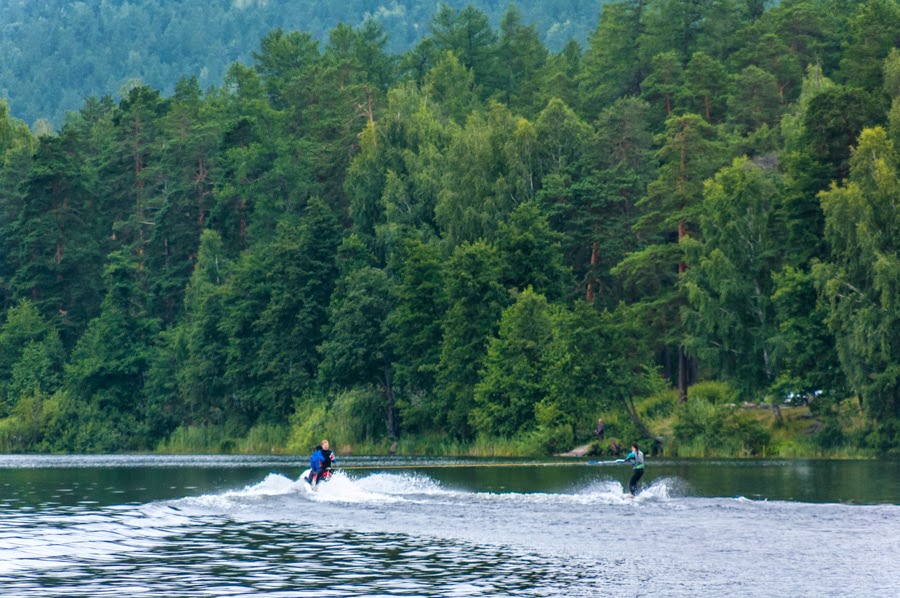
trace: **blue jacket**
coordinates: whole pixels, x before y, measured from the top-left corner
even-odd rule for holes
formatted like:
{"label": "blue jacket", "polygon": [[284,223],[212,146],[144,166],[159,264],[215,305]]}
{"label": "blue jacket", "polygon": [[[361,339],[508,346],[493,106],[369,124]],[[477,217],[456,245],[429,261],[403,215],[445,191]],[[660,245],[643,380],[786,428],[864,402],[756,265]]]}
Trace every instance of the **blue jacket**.
{"label": "blue jacket", "polygon": [[310,456],[310,468],[313,473],[319,473],[323,470],[324,457],[321,450],[317,450]]}

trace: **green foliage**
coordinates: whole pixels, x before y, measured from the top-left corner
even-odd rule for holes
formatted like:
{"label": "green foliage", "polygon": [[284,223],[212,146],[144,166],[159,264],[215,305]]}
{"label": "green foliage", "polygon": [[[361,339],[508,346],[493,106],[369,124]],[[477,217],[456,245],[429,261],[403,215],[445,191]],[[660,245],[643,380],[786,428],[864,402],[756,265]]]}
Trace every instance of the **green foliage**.
{"label": "green foliage", "polygon": [[651,61],[650,72],[643,80],[641,86],[642,95],[654,108],[655,113],[666,118],[672,115],[675,105],[675,96],[683,84],[683,67],[675,50],[655,55]]}
{"label": "green foliage", "polygon": [[691,396],[698,400],[705,401],[713,405],[733,405],[737,403],[738,396],[734,389],[724,382],[704,381],[693,385],[691,389]]}
{"label": "green foliage", "polygon": [[895,2],[888,0],[875,0],[858,5],[856,15],[849,20],[849,37],[841,65],[841,71],[852,86],[862,89],[876,89],[882,86],[882,71],[879,65],[897,45],[900,34],[900,8]]}
{"label": "green foliage", "polygon": [[560,248],[561,236],[550,228],[546,218],[542,216],[537,206],[531,201],[517,207],[510,216],[508,223],[501,223],[497,235],[497,245],[504,270],[503,281],[507,288],[521,290],[531,286],[536,293],[544,295],[551,301],[557,301],[564,298],[573,286],[570,273],[563,264]]}
{"label": "green foliage", "polygon": [[474,77],[471,70],[461,63],[458,58],[453,52],[448,50],[445,54],[425,76],[423,88],[425,92],[442,106],[446,116],[457,124],[462,125],[471,112],[478,106],[478,99],[475,90]]}
{"label": "green foliage", "polygon": [[38,387],[27,395],[21,394],[9,417],[0,420],[0,448],[6,452],[28,452],[41,445],[47,426],[48,414],[45,404],[47,396],[42,394]]}
{"label": "green foliage", "polygon": [[[685,454],[801,454],[892,449],[897,439],[898,229],[893,208],[900,166],[900,68],[894,3],[799,0],[766,7],[763,2],[611,2],[596,23],[599,3],[442,4],[304,3],[181,0],[141,5],[107,2],[95,10],[67,2],[21,3],[0,8],[2,22],[16,24],[0,44],[0,87],[17,110],[24,96],[45,115],[53,93],[33,91],[49,80],[67,98],[120,90],[121,100],[90,98],[58,128],[37,121],[34,135],[0,102],[0,438],[8,450],[277,450],[287,444],[305,454],[324,434],[355,448],[544,454],[584,440],[600,414],[618,439],[652,438]],[[726,411],[726,404],[792,392],[816,396],[801,422],[798,409]],[[91,49],[101,40],[121,59],[115,75]],[[62,53],[70,59],[63,74],[44,59]],[[198,45],[215,53],[215,60],[189,61]],[[576,40],[596,24],[584,53]],[[188,65],[176,77],[163,74],[174,63]],[[74,25],[81,27],[83,46],[73,44]],[[46,73],[23,82],[19,73]]]}
{"label": "green foliage", "polygon": [[155,447],[156,452],[172,454],[195,454],[202,453],[211,454],[226,453],[249,454],[269,454],[283,451],[288,444],[290,428],[286,425],[278,425],[262,424],[253,426],[249,430],[233,422],[223,424],[208,425],[180,426]]}
{"label": "green foliage", "polygon": [[447,282],[448,307],[443,320],[443,336],[435,392],[439,407],[433,415],[438,426],[446,428],[451,435],[462,438],[470,437],[469,415],[474,403],[474,388],[480,377],[479,373],[486,355],[489,339],[493,336],[500,316],[508,301],[507,295],[500,283],[501,269],[496,250],[485,243],[465,244],[456,249],[447,264],[444,278]]}
{"label": "green foliage", "polygon": [[538,423],[545,428],[564,425],[568,428],[566,436],[573,442],[577,441],[579,425],[583,431],[594,420],[588,417],[601,410],[605,412],[617,409],[622,398],[617,392],[619,383],[629,384],[620,378],[625,376],[619,369],[623,365],[617,362],[620,348],[614,348],[616,342],[613,321],[609,314],[599,312],[586,302],[578,302],[572,311],[559,312],[555,316],[553,338],[547,350],[547,362],[544,380],[546,395],[539,404]]}
{"label": "green foliage", "polygon": [[678,420],[674,427],[674,436],[679,454],[695,454],[699,451],[701,457],[712,451],[726,451],[731,454],[745,456],[760,455],[770,439],[769,433],[753,415],[727,406],[718,406],[698,397],[692,397],[679,409]]}
{"label": "green foliage", "polygon": [[[668,418],[674,413],[677,406],[677,393],[671,390],[653,394],[641,399],[638,404],[639,414],[650,421]],[[713,392],[706,390],[704,397],[704,385],[708,388],[717,383],[701,382],[692,386],[691,391],[692,396],[709,399],[711,395],[717,398],[721,396],[730,396],[726,394],[718,394],[720,391],[730,391],[725,384],[725,388],[714,388]],[[615,422],[608,422],[605,418],[604,423],[614,430],[616,426]]]}
{"label": "green foliage", "polygon": [[684,72],[684,85],[676,89],[680,96],[677,101],[683,105],[688,112],[700,114],[709,122],[720,122],[725,108],[728,79],[724,65],[704,52],[695,52],[685,67]]}
{"label": "green foliage", "polygon": [[643,4],[626,2],[609,2],[604,5],[597,27],[588,38],[589,46],[583,59],[579,82],[583,112],[592,118],[603,108],[621,97],[638,94],[642,77],[646,64],[640,55],[639,43]]}
{"label": "green foliage", "polygon": [[318,444],[323,436],[329,433],[328,424],[333,421],[328,416],[327,404],[319,397],[313,398],[308,398],[298,403],[298,407],[291,419],[290,435],[287,447],[290,452],[294,453],[303,454],[307,452],[311,453],[313,448]]}
{"label": "green foliage", "polygon": [[[535,409],[546,394],[543,377],[547,364],[547,352],[553,333],[553,315],[545,297],[528,288],[516,298],[516,303],[505,310],[501,318],[498,336],[490,340],[481,380],[475,387],[474,400],[475,407],[469,418],[475,431],[483,435],[510,436],[532,429],[535,424]],[[557,411],[550,405],[544,407],[544,411]],[[552,418],[545,423],[553,422]]]}
{"label": "green foliage", "polygon": [[534,129],[527,121],[519,120],[503,105],[492,103],[484,113],[474,111],[467,120],[465,128],[457,131],[444,155],[446,161],[441,182],[442,186],[435,209],[435,220],[448,243],[452,247],[464,242],[495,238],[499,224],[509,216],[518,204],[533,197],[533,179]]}
{"label": "green foliage", "polygon": [[379,414],[384,411],[384,399],[383,392],[378,387],[359,387],[339,393],[332,402],[324,429],[329,437],[340,443],[373,443],[388,437]]}
{"label": "green foliage", "polygon": [[381,415],[385,418],[387,436],[393,436],[397,433],[396,408],[393,386],[394,371],[393,362],[394,358],[386,323],[394,305],[394,289],[385,271],[373,268],[360,268],[349,272],[337,282],[329,307],[331,322],[323,342],[319,348],[322,358],[319,374],[323,383],[330,388],[350,388],[370,385],[379,388],[382,394],[381,409],[369,413],[369,417],[376,419]]}
{"label": "green foliage", "polygon": [[771,127],[780,120],[782,107],[782,98],[779,87],[778,81],[775,76],[755,66],[748,66],[735,77],[734,84],[735,91],[729,99],[729,109],[730,119],[741,132],[754,132],[765,126]]}
{"label": "green foliage", "polygon": [[186,426],[178,427],[167,436],[164,442],[160,443],[156,448],[158,452],[171,454],[212,453],[218,453],[227,452],[233,446],[236,439],[228,434],[224,426],[217,426],[207,425],[205,426]]}
{"label": "green foliage", "polygon": [[773,338],[773,356],[779,374],[774,387],[776,396],[785,396],[788,392],[809,393],[828,388],[833,391],[821,397],[813,408],[817,409],[826,401],[834,397],[841,396],[846,385],[835,348],[834,338],[826,325],[827,307],[824,302],[818,301],[815,279],[811,273],[788,267],[774,274],[774,288],[772,297],[778,323],[778,332]]}
{"label": "green foliage", "polygon": [[[440,346],[442,337],[441,324],[444,314],[443,272],[437,247],[414,239],[407,239],[398,244],[391,255],[390,268],[394,273],[396,293],[396,305],[388,317],[388,341],[396,358],[397,383],[409,396],[419,397],[433,393],[440,357]],[[425,424],[425,419],[411,413],[416,410],[415,403],[428,403],[428,401],[407,401],[404,405],[409,408],[409,416]]]}
{"label": "green foliage", "polygon": [[888,421],[900,416],[900,345],[900,301],[898,247],[900,218],[895,207],[895,199],[900,188],[897,152],[882,128],[863,130],[858,148],[854,150],[850,165],[850,179],[842,186],[835,186],[820,195],[826,218],[826,235],[832,249],[830,260],[818,266],[816,274],[822,294],[830,304],[829,328],[835,334],[837,351],[850,388],[863,396],[869,414],[878,421]]}
{"label": "green foliage", "polygon": [[774,215],[781,191],[781,181],[777,174],[757,167],[747,159],[738,159],[729,167],[720,170],[706,188],[703,201],[698,210],[700,227],[698,239],[684,242],[688,266],[680,282],[686,290],[688,305],[681,313],[690,336],[685,346],[716,369],[716,374],[730,380],[751,396],[770,385],[776,374],[771,363],[771,338],[775,333],[772,301],[772,272],[778,269],[783,250]]}
{"label": "green foliage", "polygon": [[91,450],[122,450],[134,447],[141,440],[140,429],[136,422],[142,414],[141,389],[150,358],[151,348],[159,329],[158,321],[147,316],[140,287],[142,269],[124,254],[120,253],[114,256],[104,275],[108,290],[99,316],[90,322],[85,333],[73,350],[67,367],[65,384],[73,403],[86,405],[84,412],[73,406],[79,413],[79,419],[87,425],[87,430],[79,427],[74,439],[75,451],[86,445]]}

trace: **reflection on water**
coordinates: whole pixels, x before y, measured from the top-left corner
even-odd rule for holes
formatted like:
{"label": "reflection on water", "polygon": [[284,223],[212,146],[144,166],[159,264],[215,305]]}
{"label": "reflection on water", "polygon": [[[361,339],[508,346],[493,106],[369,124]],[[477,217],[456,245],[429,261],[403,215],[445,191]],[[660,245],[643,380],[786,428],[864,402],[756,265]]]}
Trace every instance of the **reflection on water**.
{"label": "reflection on water", "polygon": [[312,494],[294,481],[303,463],[290,458],[2,457],[0,461],[0,595],[7,596],[474,596],[718,595],[759,596],[897,595],[899,589],[900,507],[894,504],[853,505],[836,503],[884,503],[884,488],[897,488],[897,465],[842,462],[649,462],[644,491],[634,500],[622,496],[628,468],[606,464],[576,466],[555,462],[537,465],[514,461],[495,467],[479,461],[453,467],[447,461],[418,461],[412,470],[377,466],[371,459],[342,459],[350,467]]}
{"label": "reflection on water", "polygon": [[[177,515],[156,513],[158,526],[149,530],[136,522],[148,514],[133,512],[91,517],[91,521],[71,522],[53,534],[17,547],[12,559],[1,549],[0,583],[5,595],[92,595],[96,594],[210,596],[283,592],[287,595],[354,596],[374,594],[464,596],[483,594],[553,594],[561,584],[568,586],[578,577],[543,562],[538,558],[492,547],[469,546],[439,539],[392,534],[362,534],[349,531],[315,531],[314,526],[279,526],[263,522],[237,522],[205,517],[184,528]],[[42,525],[55,525],[60,521],[43,520]]]}

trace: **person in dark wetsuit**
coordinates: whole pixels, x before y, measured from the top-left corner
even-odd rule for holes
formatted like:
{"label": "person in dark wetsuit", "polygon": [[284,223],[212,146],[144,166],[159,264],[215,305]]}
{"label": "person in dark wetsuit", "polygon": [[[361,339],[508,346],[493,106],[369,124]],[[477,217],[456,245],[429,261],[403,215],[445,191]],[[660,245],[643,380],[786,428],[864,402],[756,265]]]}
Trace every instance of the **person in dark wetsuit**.
{"label": "person in dark wetsuit", "polygon": [[332,475],[331,468],[336,459],[336,457],[330,449],[328,439],[323,439],[321,444],[317,446],[310,458],[310,473],[306,480],[314,489],[319,481],[327,481]]}
{"label": "person in dark wetsuit", "polygon": [[323,439],[321,444],[316,448],[321,451],[322,457],[322,479],[330,479],[332,466],[336,461],[336,457],[333,451],[330,450],[328,439]]}
{"label": "person in dark wetsuit", "polygon": [[631,462],[633,465],[633,473],[629,483],[629,490],[632,496],[636,495],[637,485],[644,473],[644,454],[640,451],[637,443],[633,443],[631,451],[624,460],[624,462]]}

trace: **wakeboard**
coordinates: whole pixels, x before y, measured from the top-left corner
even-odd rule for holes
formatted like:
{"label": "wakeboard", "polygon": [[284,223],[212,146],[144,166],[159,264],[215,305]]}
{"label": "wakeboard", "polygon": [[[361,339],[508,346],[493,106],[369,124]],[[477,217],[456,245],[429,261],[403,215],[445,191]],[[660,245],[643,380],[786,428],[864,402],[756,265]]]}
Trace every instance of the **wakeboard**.
{"label": "wakeboard", "polygon": [[305,491],[310,493],[315,491],[315,489],[308,480],[308,476],[310,475],[311,470],[307,469],[299,477],[298,481],[301,482]]}
{"label": "wakeboard", "polygon": [[321,474],[315,486],[311,485],[308,480],[311,470],[312,469],[306,469],[301,475],[298,480],[298,481],[302,483],[304,488],[307,492],[315,492],[318,488],[319,485],[330,480],[332,475],[330,470]]}

